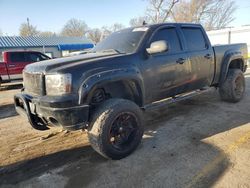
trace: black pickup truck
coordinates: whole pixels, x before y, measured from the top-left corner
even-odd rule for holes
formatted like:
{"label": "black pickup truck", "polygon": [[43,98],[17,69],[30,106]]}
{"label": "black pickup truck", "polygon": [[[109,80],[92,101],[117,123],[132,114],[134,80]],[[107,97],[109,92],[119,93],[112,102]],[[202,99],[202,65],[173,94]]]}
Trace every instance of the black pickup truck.
{"label": "black pickup truck", "polygon": [[142,138],[143,132],[143,111],[150,109],[162,104],[166,104],[184,99],[205,90],[209,87],[218,87],[221,99],[230,102],[237,102],[243,97],[245,89],[245,80],[243,74],[246,70],[247,50],[247,44],[237,44],[216,46],[212,47],[208,38],[202,26],[198,24],[164,23],[165,24],[148,25],[121,30],[112,34],[86,54],[70,57],[44,61],[29,65],[23,70],[24,86],[20,94],[15,95],[14,99],[17,112],[27,117],[32,127],[39,130],[45,130],[52,126],[60,126],[68,130],[87,129],[90,143],[94,149],[106,158],[119,159],[125,157],[135,150]]}

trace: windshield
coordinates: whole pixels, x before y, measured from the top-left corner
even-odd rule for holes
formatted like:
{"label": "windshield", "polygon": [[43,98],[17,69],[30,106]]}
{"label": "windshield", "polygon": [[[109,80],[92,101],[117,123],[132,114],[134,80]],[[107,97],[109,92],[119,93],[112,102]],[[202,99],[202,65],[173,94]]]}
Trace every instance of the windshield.
{"label": "windshield", "polygon": [[111,51],[118,53],[130,53],[134,52],[137,48],[141,40],[145,33],[148,28],[146,27],[142,27],[138,28],[131,28],[123,30],[113,33],[104,40],[95,46],[92,51],[97,52],[113,52]]}

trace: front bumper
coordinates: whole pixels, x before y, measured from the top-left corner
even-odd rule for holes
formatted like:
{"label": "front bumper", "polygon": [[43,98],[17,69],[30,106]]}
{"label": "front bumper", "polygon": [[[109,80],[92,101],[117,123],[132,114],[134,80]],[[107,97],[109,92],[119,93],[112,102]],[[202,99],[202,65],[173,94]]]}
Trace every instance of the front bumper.
{"label": "front bumper", "polygon": [[68,130],[72,130],[83,129],[87,127],[89,116],[89,105],[83,105],[79,106],[79,105],[72,106],[66,105],[66,107],[63,107],[64,101],[61,101],[60,106],[54,107],[56,106],[46,106],[41,103],[38,98],[35,98],[27,94],[20,93],[14,96],[14,100],[16,111],[21,115],[27,117],[32,127],[39,130],[45,130],[49,128],[49,126],[60,126]]}

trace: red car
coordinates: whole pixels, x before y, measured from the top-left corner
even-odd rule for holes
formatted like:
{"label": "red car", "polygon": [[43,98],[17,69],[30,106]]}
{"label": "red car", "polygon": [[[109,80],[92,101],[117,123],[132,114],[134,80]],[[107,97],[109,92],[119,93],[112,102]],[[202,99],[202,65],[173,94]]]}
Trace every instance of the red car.
{"label": "red car", "polygon": [[5,51],[7,52],[3,52],[3,62],[0,62],[0,86],[2,82],[3,83],[9,82],[14,80],[18,80],[22,79],[22,72],[25,66],[31,63],[50,59],[50,57],[49,57],[44,54],[40,52],[34,51]]}

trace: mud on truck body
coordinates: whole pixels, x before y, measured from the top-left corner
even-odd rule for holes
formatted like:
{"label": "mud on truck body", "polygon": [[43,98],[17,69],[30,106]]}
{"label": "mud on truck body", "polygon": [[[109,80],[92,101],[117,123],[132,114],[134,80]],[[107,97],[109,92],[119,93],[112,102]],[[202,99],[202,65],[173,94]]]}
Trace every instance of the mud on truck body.
{"label": "mud on truck body", "polygon": [[246,44],[240,44],[212,46],[202,26],[198,24],[166,23],[162,24],[148,25],[121,30],[112,34],[86,54],[77,56],[44,61],[29,65],[23,70],[24,84],[22,92],[14,97],[17,112],[28,118],[32,127],[38,130],[45,130],[54,126],[60,126],[68,130],[87,129],[90,143],[94,149],[106,158],[119,159],[125,157],[134,151],[141,141],[143,134],[143,112],[160,105],[185,99],[203,91],[209,87],[218,87],[221,99],[230,102],[238,102],[243,97],[245,88],[245,81],[243,73],[246,69],[247,49]]}

